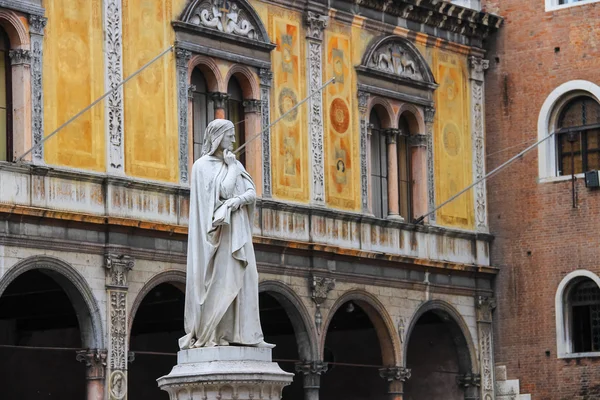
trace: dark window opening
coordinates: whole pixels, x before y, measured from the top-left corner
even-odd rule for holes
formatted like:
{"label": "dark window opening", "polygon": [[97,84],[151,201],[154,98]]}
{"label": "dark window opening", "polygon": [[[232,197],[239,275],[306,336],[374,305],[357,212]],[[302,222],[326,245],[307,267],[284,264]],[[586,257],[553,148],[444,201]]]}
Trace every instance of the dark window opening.
{"label": "dark window opening", "polygon": [[387,145],[385,136],[381,126],[381,121],[378,116],[376,111],[372,109],[369,121],[371,125],[370,152],[371,152],[371,177],[372,211],[375,216],[381,218],[385,218],[388,214],[388,180]]}
{"label": "dark window opening", "polygon": [[5,31],[0,28],[0,161],[9,161],[13,159],[12,152],[13,152],[12,127],[12,106],[11,97],[12,89],[11,64],[9,56],[10,44],[8,37]]}
{"label": "dark window opening", "polygon": [[201,156],[204,132],[208,123],[214,119],[214,104],[207,89],[206,81],[201,71],[197,67],[192,73],[191,83],[192,85],[192,118],[193,140],[193,153],[194,161]]}
{"label": "dark window opening", "polygon": [[585,280],[574,287],[570,295],[570,301],[572,321],[572,335],[573,351],[577,353],[584,352],[600,351],[600,289],[595,282],[589,280]]}
{"label": "dark window opening", "polygon": [[[229,80],[227,93],[229,96],[226,109],[226,118],[233,122],[235,128],[236,142],[234,145],[234,151],[245,143],[245,125],[244,121],[245,117],[243,105],[243,95],[241,87],[238,81],[234,76]],[[238,155],[238,159],[244,166],[246,165],[245,148]]]}
{"label": "dark window opening", "polygon": [[411,134],[408,122],[405,117],[400,117],[399,124],[400,134],[397,140],[398,166],[398,173],[399,207],[400,215],[407,221],[412,221],[412,200],[411,202],[412,182],[411,165],[410,148],[408,144],[408,138]]}

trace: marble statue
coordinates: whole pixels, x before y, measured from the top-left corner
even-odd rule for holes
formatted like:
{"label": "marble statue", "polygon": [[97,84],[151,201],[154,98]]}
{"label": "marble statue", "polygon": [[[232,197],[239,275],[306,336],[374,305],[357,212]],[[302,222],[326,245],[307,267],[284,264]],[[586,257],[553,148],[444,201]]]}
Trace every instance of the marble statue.
{"label": "marble statue", "polygon": [[233,345],[271,348],[275,346],[265,342],[260,323],[258,299],[258,273],[252,241],[252,228],[256,195],[255,186],[250,176],[232,151],[235,138],[233,122],[217,118],[206,127],[201,157],[193,164],[191,179],[188,246],[187,257],[187,277],[185,301],[185,335],[178,341],[182,350],[195,348]]}

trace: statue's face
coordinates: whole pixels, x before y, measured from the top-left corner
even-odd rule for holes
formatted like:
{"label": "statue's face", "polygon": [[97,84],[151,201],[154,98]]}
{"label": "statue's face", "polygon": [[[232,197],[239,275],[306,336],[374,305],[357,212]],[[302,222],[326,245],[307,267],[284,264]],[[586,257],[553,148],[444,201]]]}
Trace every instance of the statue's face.
{"label": "statue's face", "polygon": [[235,142],[235,133],[234,129],[227,129],[229,130],[225,133],[220,145],[220,147],[224,150],[234,151],[233,150],[233,145]]}

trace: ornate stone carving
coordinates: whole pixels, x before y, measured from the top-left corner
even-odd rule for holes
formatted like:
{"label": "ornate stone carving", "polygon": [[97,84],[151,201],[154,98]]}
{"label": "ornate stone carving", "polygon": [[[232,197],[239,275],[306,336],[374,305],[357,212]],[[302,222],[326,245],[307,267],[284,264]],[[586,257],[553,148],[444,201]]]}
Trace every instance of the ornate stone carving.
{"label": "ornate stone carving", "polygon": [[91,349],[84,349],[76,352],[76,360],[80,362],[85,362],[86,366],[86,378],[91,380],[98,379],[104,379],[105,375],[105,371],[107,354],[107,350]]}
{"label": "ornate stone carving", "polygon": [[368,105],[369,97],[370,96],[368,92],[358,90],[357,94],[358,100],[358,104],[359,112],[364,115],[366,113]]}
{"label": "ornate stone carving", "polygon": [[[104,6],[105,52],[106,76],[105,85],[107,91],[115,89],[123,79],[122,60],[122,26],[121,17],[122,13],[121,0],[104,0]],[[108,153],[109,159],[109,171],[120,174],[124,174],[124,146],[122,145],[123,139],[123,88],[119,87],[116,91],[112,92],[108,97],[106,101],[106,126],[108,137],[109,149]]]}
{"label": "ornate stone carving", "polygon": [[125,370],[127,361],[127,328],[126,291],[109,291],[110,310],[109,314],[110,324],[110,366],[111,370]]}
{"label": "ornate stone carving", "polygon": [[328,363],[321,361],[302,361],[295,364],[295,371],[304,375],[321,375],[326,372],[327,372],[328,368]]}
{"label": "ornate stone carving", "polygon": [[398,331],[401,344],[402,343],[404,343],[406,331],[405,333],[405,319],[404,317],[400,317],[399,319],[398,326]]}
{"label": "ornate stone carving", "polygon": [[316,307],[315,318],[315,323],[318,333],[320,333],[322,322],[322,315],[320,309],[321,304],[326,300],[329,292],[335,288],[335,279],[331,278],[312,276],[311,288],[312,292],[311,295],[312,299],[315,303]]}
{"label": "ornate stone carving", "polygon": [[188,166],[189,162],[188,129],[188,116],[189,98],[188,75],[188,65],[191,58],[191,52],[177,47],[176,52],[177,82],[178,104],[178,124],[179,146],[179,162],[180,182],[186,184],[189,179]]}
{"label": "ornate stone carving", "polygon": [[108,254],[106,257],[107,279],[107,285],[113,287],[126,289],[128,285],[127,280],[127,273],[134,267],[134,258],[124,255]]}
{"label": "ornate stone carving", "polygon": [[32,53],[31,76],[32,117],[32,145],[35,146],[32,152],[32,159],[33,163],[40,164],[44,163],[43,149],[43,145],[39,145],[42,141],[44,136],[43,101],[42,61],[43,54],[43,32],[47,22],[47,18],[34,15],[30,15],[29,19]]}
{"label": "ornate stone carving", "polygon": [[194,96],[194,94],[193,94],[196,89],[196,85],[190,84],[188,85],[187,86],[188,100],[192,101]]}
{"label": "ornate stone carving", "polygon": [[494,381],[493,370],[494,366],[493,353],[492,320],[492,313],[496,305],[495,299],[492,297],[479,295],[476,299],[477,322],[479,334],[479,349],[481,368],[481,398],[486,399],[494,399]]}
{"label": "ornate stone carving", "polygon": [[328,24],[328,17],[326,16],[320,15],[309,10],[306,15],[307,37],[308,38],[321,41],[323,40],[323,33],[326,28]]}
{"label": "ornate stone carving", "polygon": [[423,73],[420,68],[418,62],[412,54],[410,50],[397,41],[386,44],[375,50],[368,61],[367,66],[394,75],[415,80],[423,80]]}
{"label": "ornate stone carving", "polygon": [[428,140],[428,135],[416,134],[414,135],[409,135],[408,138],[408,142],[410,146],[415,146],[415,147],[419,146],[422,147],[427,146]]}
{"label": "ornate stone carving", "polygon": [[435,112],[435,108],[431,107],[425,107],[424,112],[424,119],[426,123],[433,123],[434,121]]}
{"label": "ornate stone carving", "polygon": [[247,100],[243,101],[244,112],[247,113],[256,113],[260,111],[261,107],[261,102],[260,100],[250,99],[251,100]]}
{"label": "ornate stone carving", "polygon": [[270,131],[268,128],[270,124],[270,91],[273,74],[269,69],[260,69],[259,72],[261,95],[261,119],[262,141],[263,167],[263,197],[270,198],[272,194],[271,191],[271,177],[270,148]]}
{"label": "ornate stone carving", "polygon": [[[473,160],[473,177],[474,181],[482,179],[485,175],[485,145],[483,119],[483,82],[471,80],[472,94],[471,93],[472,115],[472,138]],[[475,186],[474,190],[476,223],[478,231],[487,231],[487,207],[486,184],[484,180]]]}
{"label": "ornate stone carving", "polygon": [[110,400],[121,400],[125,398],[127,393],[127,377],[123,371],[118,370],[112,372],[109,379],[109,392]]}
{"label": "ornate stone carving", "polygon": [[384,132],[383,132],[386,138],[386,143],[389,144],[396,144],[397,142],[397,138],[400,134],[400,130],[398,129],[385,129]]}
{"label": "ornate stone carving", "polygon": [[480,387],[481,385],[481,374],[467,373],[462,375],[457,376],[457,384],[462,387],[466,388],[471,387]]}
{"label": "ornate stone carving", "polygon": [[361,200],[363,212],[368,212],[368,192],[369,188],[368,179],[368,138],[369,130],[368,115],[366,115],[368,104],[370,94],[368,92],[358,91],[357,95],[358,99],[358,106],[360,114],[360,144],[361,178]]}
{"label": "ornate stone carving", "polygon": [[403,367],[395,366],[397,367],[390,367],[380,368],[379,371],[380,376],[389,382],[395,381],[399,381],[404,382],[411,377],[411,370],[407,368]]}
{"label": "ornate stone carving", "polygon": [[259,40],[264,41],[262,34],[256,26],[256,22],[246,9],[243,8],[238,1],[230,0],[209,0],[199,1],[197,0],[193,8],[188,10],[183,21],[196,25],[216,30],[221,32],[238,36],[254,40]]}
{"label": "ornate stone carving", "polygon": [[9,50],[9,57],[12,65],[20,65],[24,64],[27,65],[31,65],[32,55],[30,50],[22,49]]}
{"label": "ornate stone carving", "polygon": [[491,297],[482,296],[478,296],[476,300],[477,316],[478,321],[488,322],[491,323],[492,321],[492,313],[496,306],[496,302],[495,298]]}
{"label": "ornate stone carving", "polygon": [[230,95],[226,93],[214,92],[210,94],[212,100],[213,100],[215,109],[225,109],[227,104],[227,102],[230,97]]}
{"label": "ornate stone carving", "polygon": [[[428,202],[428,211],[430,212],[434,210],[436,206],[435,195],[435,181],[434,158],[433,130],[434,124],[433,125],[435,109],[431,107],[427,107],[425,110],[425,114],[427,137],[427,180]],[[436,213],[429,214],[429,223],[434,224],[436,219]]]}
{"label": "ornate stone carving", "polygon": [[482,81],[484,80],[484,73],[489,67],[489,60],[484,59],[480,57],[472,56],[469,57],[470,73],[471,74],[470,78],[475,80]]}

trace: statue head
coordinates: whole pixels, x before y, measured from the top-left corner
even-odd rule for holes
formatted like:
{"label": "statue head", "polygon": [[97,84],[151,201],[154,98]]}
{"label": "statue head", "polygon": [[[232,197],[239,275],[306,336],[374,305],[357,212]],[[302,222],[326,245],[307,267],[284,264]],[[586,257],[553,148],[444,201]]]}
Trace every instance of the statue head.
{"label": "statue head", "polygon": [[234,125],[231,121],[223,119],[216,119],[209,123],[205,130],[202,151],[202,156],[207,155],[213,155],[219,148],[233,151],[233,145],[235,142],[235,130]]}

